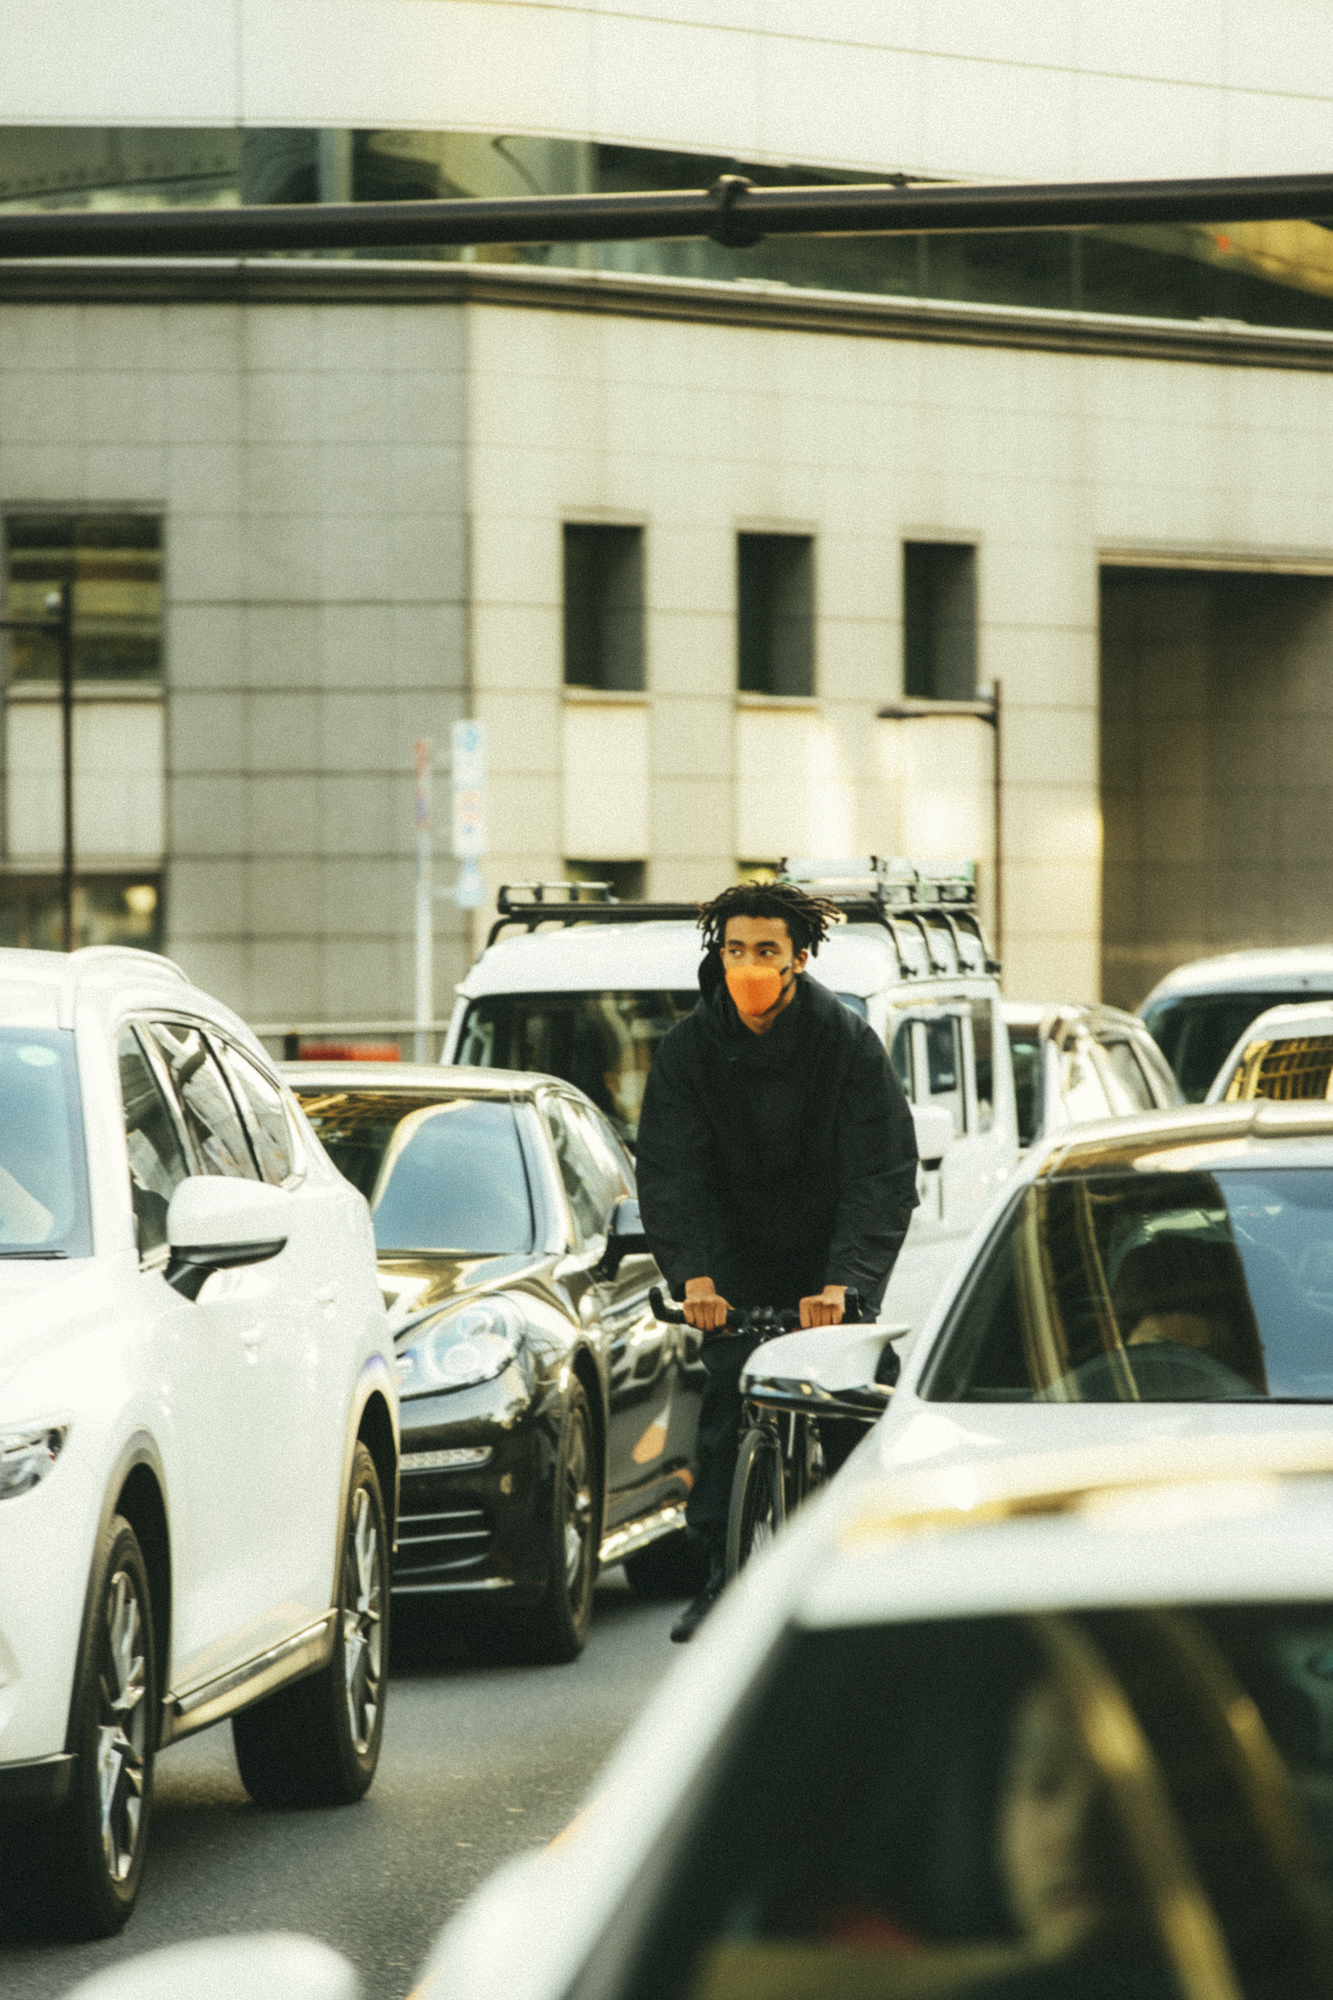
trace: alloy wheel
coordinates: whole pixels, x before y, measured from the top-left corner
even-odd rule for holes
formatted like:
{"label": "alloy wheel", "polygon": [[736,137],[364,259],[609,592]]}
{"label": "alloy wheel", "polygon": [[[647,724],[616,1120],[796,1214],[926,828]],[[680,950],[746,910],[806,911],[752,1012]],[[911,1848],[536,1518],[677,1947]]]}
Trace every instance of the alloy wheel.
{"label": "alloy wheel", "polygon": [[590,1559],[590,1547],[593,1524],[593,1497],[590,1473],[587,1429],[581,1413],[576,1411],[572,1417],[564,1470],[564,1546],[567,1584],[572,1598],[577,1595],[581,1570]]}
{"label": "alloy wheel", "polygon": [[364,1756],[372,1740],[381,1698],[383,1666],[383,1556],[375,1511],[365,1486],[359,1486],[354,1492],[345,1549],[342,1625],[345,1685],[350,1733],[357,1755]]}
{"label": "alloy wheel", "polygon": [[98,1681],[98,1714],[96,1764],[102,1849],[108,1874],[115,1883],[125,1882],[134,1863],[142,1824],[149,1715],[146,1697],[146,1666],[142,1640],[143,1610],[133,1577],[118,1569],[109,1581],[105,1605],[105,1641]]}

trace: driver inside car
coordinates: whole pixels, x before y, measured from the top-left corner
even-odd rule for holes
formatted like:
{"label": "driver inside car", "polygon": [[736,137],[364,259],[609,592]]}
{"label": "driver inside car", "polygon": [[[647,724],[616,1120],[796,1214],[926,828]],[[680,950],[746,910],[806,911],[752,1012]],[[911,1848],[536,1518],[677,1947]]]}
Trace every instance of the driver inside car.
{"label": "driver inside car", "polygon": [[1240,1257],[1233,1245],[1172,1231],[1130,1248],[1121,1263],[1114,1282],[1113,1303],[1126,1347],[1185,1348],[1203,1354],[1238,1376],[1258,1395],[1268,1394],[1262,1347]]}

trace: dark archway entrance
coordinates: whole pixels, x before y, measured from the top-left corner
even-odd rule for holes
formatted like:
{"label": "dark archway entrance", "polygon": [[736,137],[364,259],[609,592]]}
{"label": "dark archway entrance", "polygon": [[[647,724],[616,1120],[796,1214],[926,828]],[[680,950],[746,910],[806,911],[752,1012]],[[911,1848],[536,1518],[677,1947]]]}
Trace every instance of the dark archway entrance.
{"label": "dark archway entrance", "polygon": [[1323,942],[1333,931],[1333,577],[1107,566],[1101,577],[1101,797],[1104,818],[1102,996],[1117,1004],[1134,1007],[1159,977],[1183,960],[1239,947]]}

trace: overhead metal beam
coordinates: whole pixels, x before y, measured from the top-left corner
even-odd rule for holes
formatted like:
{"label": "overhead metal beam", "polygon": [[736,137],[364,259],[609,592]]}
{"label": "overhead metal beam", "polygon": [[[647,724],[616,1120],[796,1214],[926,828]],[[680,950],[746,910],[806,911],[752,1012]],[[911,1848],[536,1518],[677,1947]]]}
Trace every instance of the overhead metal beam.
{"label": "overhead metal beam", "polygon": [[875,184],[757,187],[738,175],[725,175],[708,190],[192,209],[0,212],[0,258],[17,259],[88,257],[240,256],[270,253],[708,237],[729,247],[748,247],[768,236],[999,231],[1333,217],[1333,173],[1178,180],[1027,184]]}

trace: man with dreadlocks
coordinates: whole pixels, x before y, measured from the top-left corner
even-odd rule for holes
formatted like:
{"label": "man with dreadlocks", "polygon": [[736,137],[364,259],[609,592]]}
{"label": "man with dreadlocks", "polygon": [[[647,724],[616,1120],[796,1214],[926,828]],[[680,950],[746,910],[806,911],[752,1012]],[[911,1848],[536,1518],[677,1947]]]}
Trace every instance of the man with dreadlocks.
{"label": "man with dreadlocks", "polygon": [[834,903],[785,883],[741,883],[722,892],[699,914],[705,947],[698,1005],[659,1044],[646,1086],[637,1138],[637,1179],[643,1221],[655,1257],[690,1324],[703,1332],[708,1381],[701,1408],[687,1521],[709,1557],[708,1582],[671,1631],[675,1641],[689,1640],[723,1588],[726,1521],[739,1440],[740,1372],[754,1341],[722,1334],[729,1306],[799,1309],[802,1327],[839,1324],[849,1286],[877,1310],[916,1203],[916,1144],[910,1109],[880,1037],[829,990],[804,974],[808,960],[840,913]]}

